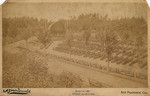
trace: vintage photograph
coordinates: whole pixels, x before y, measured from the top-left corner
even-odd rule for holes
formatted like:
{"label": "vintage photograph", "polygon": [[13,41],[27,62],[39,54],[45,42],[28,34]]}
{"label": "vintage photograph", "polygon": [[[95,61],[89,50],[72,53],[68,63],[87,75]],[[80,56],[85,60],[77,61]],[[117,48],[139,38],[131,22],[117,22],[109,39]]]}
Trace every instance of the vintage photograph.
{"label": "vintage photograph", "polygon": [[5,88],[148,88],[148,20],[147,7],[146,3],[107,3],[85,2],[60,2],[38,3],[26,2],[22,3],[12,2],[6,2],[2,7],[2,52],[3,50],[2,59],[2,87]]}

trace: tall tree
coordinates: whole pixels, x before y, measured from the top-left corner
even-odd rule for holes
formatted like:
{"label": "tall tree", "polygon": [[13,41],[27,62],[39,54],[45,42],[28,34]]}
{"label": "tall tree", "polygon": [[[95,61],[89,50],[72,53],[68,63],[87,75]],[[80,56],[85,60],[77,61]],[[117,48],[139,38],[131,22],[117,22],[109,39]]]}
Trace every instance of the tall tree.
{"label": "tall tree", "polygon": [[85,45],[88,46],[89,41],[91,34],[89,30],[85,30],[83,34],[83,37],[85,41]]}
{"label": "tall tree", "polygon": [[115,33],[110,32],[112,33],[108,32],[106,35],[106,40],[105,41],[106,47],[105,45],[106,48],[105,49],[107,57],[108,67],[108,71],[109,69],[109,64],[111,60],[112,56],[112,54],[117,46],[117,41],[118,43],[117,39],[117,35],[116,37]]}
{"label": "tall tree", "polygon": [[[41,42],[43,46],[41,48],[43,49],[44,48],[46,52],[46,48],[52,43],[51,35],[51,31],[49,29],[49,25],[48,21],[44,20],[42,21],[41,22],[41,26],[39,26],[39,32],[37,36],[37,39]],[[51,23],[52,25],[52,22]]]}
{"label": "tall tree", "polygon": [[88,49],[89,41],[91,34],[89,30],[84,30],[83,37],[85,41],[86,53],[87,55],[88,53]]}
{"label": "tall tree", "polygon": [[19,30],[21,34],[22,39],[25,40],[26,44],[26,48],[28,44],[28,40],[32,35],[31,27],[27,27],[25,28],[19,28]]}
{"label": "tall tree", "polygon": [[104,30],[102,32],[98,32],[97,34],[97,38],[100,43],[101,46],[99,47],[103,47],[102,46],[104,47],[99,49],[103,49],[100,51],[104,51],[105,54],[102,54],[105,56],[106,55],[107,60],[108,64],[107,62],[108,66],[107,64],[108,68],[108,71],[110,69],[109,66],[110,60],[111,62],[112,54],[117,46],[118,38],[117,40],[117,36],[112,30],[114,29],[111,29],[110,25],[106,26],[105,26]]}
{"label": "tall tree", "polygon": [[67,21],[66,24],[66,33],[65,38],[66,36],[66,42],[69,47],[70,51],[70,59],[71,57],[72,50],[70,49],[72,48],[72,44],[71,44],[74,38],[73,37],[73,32],[71,26],[70,28],[71,24],[70,26],[71,23]]}

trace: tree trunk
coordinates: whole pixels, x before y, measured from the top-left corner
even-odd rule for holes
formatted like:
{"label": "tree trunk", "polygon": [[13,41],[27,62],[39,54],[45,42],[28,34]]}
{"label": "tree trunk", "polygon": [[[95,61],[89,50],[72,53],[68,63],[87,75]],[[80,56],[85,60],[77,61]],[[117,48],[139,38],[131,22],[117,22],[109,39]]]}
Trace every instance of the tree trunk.
{"label": "tree trunk", "polygon": [[109,71],[109,58],[108,60],[108,67],[107,65],[108,69],[107,71]]}
{"label": "tree trunk", "polygon": [[86,55],[88,55],[88,45],[86,45]]}
{"label": "tree trunk", "polygon": [[107,66],[108,70],[106,71],[110,71],[109,65],[110,61],[110,56],[108,54],[108,64],[107,62],[108,65]]}
{"label": "tree trunk", "polygon": [[136,72],[134,72],[134,76],[136,79],[137,75]]}
{"label": "tree trunk", "polygon": [[46,48],[44,48],[45,54],[46,52]]}
{"label": "tree trunk", "polygon": [[46,55],[46,44],[44,44],[44,51]]}
{"label": "tree trunk", "polygon": [[28,45],[28,40],[25,40],[26,44],[26,49]]}
{"label": "tree trunk", "polygon": [[71,53],[72,55],[71,47],[70,49],[70,59],[71,57]]}

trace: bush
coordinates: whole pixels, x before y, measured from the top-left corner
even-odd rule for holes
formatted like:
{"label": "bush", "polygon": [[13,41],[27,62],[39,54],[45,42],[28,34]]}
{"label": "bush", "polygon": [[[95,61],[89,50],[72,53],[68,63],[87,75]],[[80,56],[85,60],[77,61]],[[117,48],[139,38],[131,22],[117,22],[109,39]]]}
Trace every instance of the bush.
{"label": "bush", "polygon": [[51,87],[56,88],[61,87],[66,88],[77,87],[81,87],[82,85],[82,81],[80,77],[75,75],[73,75],[73,73],[62,72],[61,74],[57,75],[49,73],[48,72],[48,68],[47,59],[45,59],[44,55],[32,52],[17,53],[13,53],[7,52],[5,51],[3,54],[3,88],[53,88]]}

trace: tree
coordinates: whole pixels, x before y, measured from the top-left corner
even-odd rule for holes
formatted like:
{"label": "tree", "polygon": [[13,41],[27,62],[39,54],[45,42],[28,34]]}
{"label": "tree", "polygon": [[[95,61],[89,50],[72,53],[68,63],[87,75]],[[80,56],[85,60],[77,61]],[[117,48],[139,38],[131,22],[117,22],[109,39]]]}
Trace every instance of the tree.
{"label": "tree", "polygon": [[21,36],[24,41],[25,39],[26,44],[26,48],[28,44],[28,39],[32,36],[31,27],[27,27],[25,28],[19,28],[20,33],[21,31]]}
{"label": "tree", "polygon": [[46,52],[46,50],[47,44],[48,46],[51,42],[51,36],[49,31],[44,30],[44,31],[39,33],[37,39],[38,37],[38,39],[43,45],[41,48],[43,49],[44,47]]}
{"label": "tree", "polygon": [[72,54],[71,47],[72,49],[72,44],[71,44],[73,40],[73,33],[70,31],[71,32],[67,32],[66,35],[66,42],[69,47],[70,51],[70,59],[71,57],[71,52]]}
{"label": "tree", "polygon": [[85,30],[83,34],[83,37],[85,41],[86,51],[87,55],[88,53],[88,49],[89,41],[91,34],[89,30]]}
{"label": "tree", "polygon": [[83,36],[83,37],[85,41],[85,45],[88,46],[88,44],[91,34],[89,30],[85,30]]}
{"label": "tree", "polygon": [[113,27],[112,29],[111,25],[108,24],[108,25],[104,27],[103,25],[103,31],[102,32],[98,32],[97,34],[97,38],[100,43],[101,46],[99,47],[103,46],[102,50],[100,51],[105,51],[105,54],[102,55],[106,55],[107,60],[108,64],[107,62],[108,66],[108,71],[109,69],[109,64],[111,60],[113,51],[114,51],[117,46],[118,38],[117,40],[117,35],[116,35],[114,31],[113,33]]}
{"label": "tree", "polygon": [[41,22],[41,26],[39,26],[39,32],[37,36],[37,38],[42,44],[42,48],[41,46],[42,50],[44,48],[46,52],[46,48],[49,47],[49,46],[52,42],[51,35],[51,31],[49,29],[49,24],[52,24],[52,22],[50,23],[47,22],[49,21],[44,20],[42,21]]}
{"label": "tree", "polygon": [[141,47],[145,46],[145,43],[143,38],[145,37],[142,37],[142,32],[137,32],[137,33],[134,37],[134,41],[135,39],[134,44],[134,51],[137,64],[136,66],[136,70],[134,74],[135,77],[137,77],[137,73],[139,72],[139,69],[141,65],[143,62],[141,58],[140,59],[141,52],[141,48],[143,51],[143,48]]}
{"label": "tree", "polygon": [[117,39],[117,35],[116,37],[115,33],[111,32],[112,33],[108,32],[106,35],[106,40],[105,41],[106,47],[105,45],[106,48],[105,49],[107,57],[108,67],[108,71],[109,69],[109,63],[111,60],[112,54],[116,47],[117,47],[117,41],[118,43]]}

